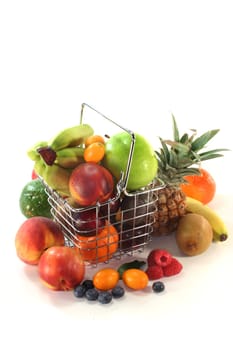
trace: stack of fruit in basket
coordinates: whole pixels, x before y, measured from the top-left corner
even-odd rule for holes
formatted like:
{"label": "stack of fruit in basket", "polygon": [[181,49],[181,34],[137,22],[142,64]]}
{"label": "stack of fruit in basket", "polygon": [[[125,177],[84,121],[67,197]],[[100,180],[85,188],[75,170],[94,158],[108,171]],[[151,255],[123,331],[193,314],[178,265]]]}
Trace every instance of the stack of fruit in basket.
{"label": "stack of fruit in basket", "polygon": [[[55,219],[63,226],[64,231],[71,243],[80,248],[83,259],[91,264],[109,260],[117,250],[125,251],[139,248],[148,243],[154,218],[155,200],[152,194],[152,184],[156,178],[158,166],[158,162],[152,146],[141,134],[130,135],[130,132],[122,131],[107,138],[95,134],[93,128],[87,124],[82,124],[60,131],[50,142],[38,142],[28,151],[28,155],[34,162],[34,171],[44,182],[50,195],[49,199]],[[130,150],[133,154],[129,165]],[[54,198],[54,190],[59,197]],[[130,198],[127,193],[133,194]],[[130,165],[130,172],[127,171]]]}
{"label": "stack of fruit in basket", "polygon": [[[197,255],[205,252],[213,241],[223,241],[227,239],[227,228],[218,213],[209,207],[208,203],[213,199],[216,190],[214,180],[208,172],[201,167],[203,161],[221,156],[224,149],[211,150],[203,152],[203,148],[219,130],[211,130],[197,138],[195,132],[190,136],[186,134],[180,136],[174,116],[173,119],[174,140],[161,139],[161,149],[154,151],[148,140],[136,133],[135,145],[130,169],[128,169],[129,154],[131,147],[132,135],[124,131],[105,140],[103,136],[96,135],[90,125],[82,124],[63,130],[50,141],[37,143],[28,151],[28,155],[34,163],[33,178],[23,189],[20,199],[20,209],[27,219],[20,227],[16,235],[15,244],[18,257],[26,263],[39,266],[40,277],[47,286],[55,290],[70,290],[81,283],[85,276],[85,261],[95,264],[111,259],[118,249],[127,250],[147,242],[144,238],[144,229],[148,229],[146,237],[151,236],[151,228],[155,237],[175,233],[176,241],[180,251],[186,255]],[[74,247],[67,246],[62,220],[57,222],[51,218],[51,208],[53,213],[64,220],[65,224],[69,221],[75,222],[75,241]],[[57,202],[48,196],[54,192],[56,193],[64,208],[56,207]],[[58,266],[67,265],[66,277],[62,276]],[[164,188],[153,187],[158,178],[164,182]],[[132,228],[137,236],[132,238]],[[124,176],[129,171],[127,182]],[[125,240],[121,236],[125,232]],[[149,220],[148,226],[144,223]],[[64,209],[68,206],[69,210]]]}
{"label": "stack of fruit in basket", "polygon": [[[107,173],[106,169],[111,172],[111,176],[118,182],[121,178],[121,173],[126,171],[128,163],[128,157],[131,145],[131,135],[124,131],[114,135],[106,142],[102,136],[94,135],[94,130],[89,124],[81,124],[64,130],[57,135],[49,142],[38,142],[28,151],[28,155],[34,162],[34,169],[37,174],[44,179],[48,186],[55,190],[62,196],[66,197],[71,195],[76,201],[78,205],[83,206],[95,205],[97,201],[102,202],[108,200],[112,193],[113,181]],[[127,184],[127,190],[134,191],[146,186],[154,179],[157,174],[157,160],[152,147],[143,136],[136,134],[136,141],[131,169]],[[79,171],[84,172],[84,176],[89,176],[90,172],[88,170],[94,163],[96,168],[100,169],[99,164],[104,167],[103,173],[97,175],[104,177],[108,176],[107,180],[106,188],[98,189],[104,193],[97,195],[95,190],[92,196],[96,195],[96,198],[80,198],[80,194],[76,192],[79,184],[75,184],[73,188],[73,179],[77,177],[73,171]],[[88,195],[92,194],[90,188]],[[71,173],[73,173],[72,179],[70,179]]]}

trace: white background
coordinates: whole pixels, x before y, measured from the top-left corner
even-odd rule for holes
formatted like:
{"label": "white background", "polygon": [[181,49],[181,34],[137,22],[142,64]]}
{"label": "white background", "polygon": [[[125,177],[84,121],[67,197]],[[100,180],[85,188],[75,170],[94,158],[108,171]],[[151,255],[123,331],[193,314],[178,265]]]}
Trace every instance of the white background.
{"label": "white background", "polygon": [[[0,346],[9,349],[14,340],[18,347],[26,349],[78,347],[81,341],[87,342],[83,346],[90,348],[144,348],[148,347],[168,349],[172,347],[179,349],[209,348],[217,346],[232,350],[231,326],[227,320],[233,312],[232,305],[232,207],[233,201],[232,178],[232,152],[225,153],[224,157],[205,164],[205,168],[210,170],[217,183],[217,194],[210,205],[221,214],[229,227],[230,237],[224,244],[212,245],[206,254],[193,258],[179,257],[184,266],[182,274],[166,281],[166,292],[159,296],[149,293],[128,293],[125,299],[107,306],[93,305],[75,300],[72,293],[59,293],[49,291],[39,283],[36,269],[26,266],[16,258],[14,244],[15,233],[24,219],[19,210],[19,195],[23,186],[30,179],[32,164],[26,155],[26,150],[40,139],[48,139],[63,128],[74,125],[78,121],[81,103],[86,102],[125,126],[143,134],[157,147],[158,135],[167,138],[172,136],[171,113],[175,116],[182,132],[194,127],[200,134],[210,129],[220,128],[220,132],[210,144],[211,148],[233,148],[231,122],[233,114],[233,53],[232,49],[233,13],[231,1],[165,1],[120,1],[58,1],[20,1],[2,0],[0,4],[0,51],[1,183],[0,257],[1,274],[0,311],[2,324]],[[175,248],[171,237],[155,242],[155,246],[163,245]]]}

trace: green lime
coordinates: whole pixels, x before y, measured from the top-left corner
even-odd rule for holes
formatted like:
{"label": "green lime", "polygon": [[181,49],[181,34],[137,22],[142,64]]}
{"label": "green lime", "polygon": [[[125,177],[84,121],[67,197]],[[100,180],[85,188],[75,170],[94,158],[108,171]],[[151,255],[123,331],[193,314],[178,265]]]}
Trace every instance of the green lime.
{"label": "green lime", "polygon": [[41,216],[50,218],[52,217],[51,212],[51,207],[48,201],[48,196],[46,192],[45,191],[45,187],[40,179],[35,179],[30,181],[26,184],[22,190],[19,201],[20,208],[23,215],[28,218],[36,216]]}

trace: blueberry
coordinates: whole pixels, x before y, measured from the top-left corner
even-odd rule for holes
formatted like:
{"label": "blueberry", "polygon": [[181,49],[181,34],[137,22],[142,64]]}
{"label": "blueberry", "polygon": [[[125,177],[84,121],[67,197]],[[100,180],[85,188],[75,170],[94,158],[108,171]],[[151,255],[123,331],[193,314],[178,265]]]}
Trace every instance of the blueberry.
{"label": "blueberry", "polygon": [[97,300],[98,298],[99,292],[94,288],[89,288],[91,289],[87,289],[85,295],[88,300]]}
{"label": "blueberry", "polygon": [[99,293],[98,300],[101,304],[107,304],[111,302],[112,300],[112,296],[111,292],[107,291],[102,291]]}
{"label": "blueberry", "polygon": [[117,286],[113,288],[112,291],[112,296],[115,298],[121,298],[125,293],[125,292],[124,288],[120,286]]}
{"label": "blueberry", "polygon": [[93,281],[88,279],[86,281],[85,279],[82,283],[82,284],[86,289],[87,290],[93,288],[94,288]]}
{"label": "blueberry", "polygon": [[158,282],[154,282],[152,285],[152,288],[154,292],[159,293],[163,291],[164,291],[165,287],[164,283],[160,281],[156,281]]}
{"label": "blueberry", "polygon": [[84,297],[86,290],[85,286],[81,285],[79,285],[75,287],[73,292],[74,292],[75,297],[80,298]]}

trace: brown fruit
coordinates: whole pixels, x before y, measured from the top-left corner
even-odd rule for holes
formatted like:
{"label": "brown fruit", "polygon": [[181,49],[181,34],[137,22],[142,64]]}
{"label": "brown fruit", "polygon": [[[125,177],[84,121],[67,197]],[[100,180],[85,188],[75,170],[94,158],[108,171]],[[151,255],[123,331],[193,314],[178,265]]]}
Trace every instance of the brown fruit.
{"label": "brown fruit", "polygon": [[180,250],[186,255],[193,256],[198,255],[206,251],[209,247],[213,239],[213,231],[211,226],[206,218],[201,215],[194,213],[188,213],[180,219],[175,236],[177,244]]}

